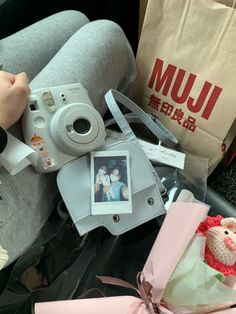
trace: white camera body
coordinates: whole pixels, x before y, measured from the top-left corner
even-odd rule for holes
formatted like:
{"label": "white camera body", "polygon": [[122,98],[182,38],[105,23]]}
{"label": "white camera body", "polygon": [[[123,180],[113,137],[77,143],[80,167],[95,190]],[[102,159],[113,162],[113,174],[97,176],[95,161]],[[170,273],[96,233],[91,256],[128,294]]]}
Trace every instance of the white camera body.
{"label": "white camera body", "polygon": [[105,128],[103,120],[101,116],[94,107],[90,99],[87,90],[79,83],[77,84],[64,85],[53,87],[40,89],[32,91],[29,97],[28,105],[22,117],[22,122],[24,139],[26,144],[34,149],[38,154],[37,163],[33,165],[36,170],[43,173],[50,172],[60,169],[64,164],[72,160],[105,144]]}

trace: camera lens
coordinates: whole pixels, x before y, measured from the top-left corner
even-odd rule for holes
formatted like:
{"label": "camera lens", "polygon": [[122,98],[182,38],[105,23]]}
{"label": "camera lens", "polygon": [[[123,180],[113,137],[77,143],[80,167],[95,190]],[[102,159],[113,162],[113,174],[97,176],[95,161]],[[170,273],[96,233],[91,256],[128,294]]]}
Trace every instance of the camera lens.
{"label": "camera lens", "polygon": [[75,131],[76,132],[80,134],[84,134],[88,132],[90,130],[91,126],[90,122],[86,119],[80,118],[82,119],[77,119],[73,124],[73,128]]}

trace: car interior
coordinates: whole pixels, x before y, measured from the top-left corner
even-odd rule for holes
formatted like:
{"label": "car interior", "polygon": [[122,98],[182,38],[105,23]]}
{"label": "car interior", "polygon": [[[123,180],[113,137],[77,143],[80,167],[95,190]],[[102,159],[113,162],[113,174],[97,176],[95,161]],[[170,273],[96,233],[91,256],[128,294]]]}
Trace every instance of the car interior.
{"label": "car interior", "polygon": [[[124,31],[135,55],[137,51],[142,15],[140,11],[143,2],[138,0],[103,0],[99,1],[83,0],[50,0],[37,3],[30,0],[0,0],[0,39],[4,38],[50,15],[63,10],[77,10],[83,12],[91,21],[99,19],[109,19],[119,24]],[[137,245],[133,244],[136,239],[135,231],[131,231],[123,237],[109,242],[104,246],[102,246],[102,251],[96,256],[97,249],[101,248],[100,243],[96,243],[96,248],[92,248],[92,244],[95,243],[93,239],[99,236],[99,232],[92,232],[92,237],[88,236],[83,244],[88,250],[84,258],[88,258],[89,254],[94,254],[96,258],[92,265],[94,267],[86,278],[80,278],[82,285],[84,282],[84,287],[76,290],[76,298],[91,286],[86,286],[87,282],[94,283],[91,277],[95,275],[100,265],[107,265],[103,259],[104,253],[107,261],[109,256],[113,261],[118,257],[114,253],[115,248],[121,248],[120,255],[125,254],[129,254],[129,244],[132,249],[144,244],[145,236],[145,227],[152,231],[149,236],[154,238],[155,232],[154,233],[155,225],[150,221],[146,226],[139,227],[138,238],[140,241]],[[212,187],[211,183],[207,185],[205,202],[211,206],[210,214],[214,215],[221,214],[222,216],[235,217],[236,209],[235,205],[233,204]],[[6,283],[14,265],[10,265],[4,272],[1,278]],[[23,308],[16,312],[11,311],[14,307],[9,307],[8,311],[2,312],[0,303],[0,313],[29,313]],[[54,262],[54,257],[49,253],[54,251],[52,246],[48,252],[48,262],[51,268]],[[66,233],[73,224],[70,219],[67,228],[62,237],[67,237]],[[71,246],[78,241],[78,237],[75,234],[71,242]],[[118,293],[116,289],[112,290],[108,290],[108,294],[114,292]],[[54,276],[59,271],[55,265]],[[49,219],[46,229],[52,224]],[[90,266],[85,267],[82,260],[83,267],[87,270]],[[68,218],[65,213],[61,213],[62,216]],[[103,239],[107,237],[107,235],[102,234]],[[58,228],[60,228],[60,224],[57,220]],[[13,298],[14,294],[7,296]],[[112,269],[111,262],[108,266]],[[127,247],[121,245],[124,242]],[[1,293],[1,284],[0,286],[0,295]],[[54,246],[57,248],[58,243]],[[71,276],[70,280],[74,280]],[[56,284],[60,285],[60,281]],[[53,294],[53,290],[49,292]],[[66,295],[61,296],[66,298]],[[45,299],[48,298],[44,295]]]}

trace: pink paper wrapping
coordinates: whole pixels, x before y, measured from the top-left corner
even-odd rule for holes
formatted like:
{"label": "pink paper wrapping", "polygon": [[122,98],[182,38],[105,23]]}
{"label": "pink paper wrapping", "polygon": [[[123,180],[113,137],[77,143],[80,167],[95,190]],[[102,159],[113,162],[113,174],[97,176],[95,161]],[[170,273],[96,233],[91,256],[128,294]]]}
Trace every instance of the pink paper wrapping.
{"label": "pink paper wrapping", "polygon": [[177,202],[172,204],[170,208],[154,244],[143,270],[143,274],[146,281],[153,287],[152,291],[153,301],[155,303],[160,303],[163,292],[166,285],[177,264],[182,256],[185,250],[193,236],[198,226],[206,215],[209,209],[209,207],[203,204],[191,203],[185,203]]}
{"label": "pink paper wrapping", "polygon": [[130,296],[122,296],[120,297],[114,297],[91,299],[74,300],[66,301],[49,302],[41,303],[37,303],[35,306],[35,314],[112,314],[146,314],[150,314],[147,310],[145,305],[141,299]]}
{"label": "pink paper wrapping", "polygon": [[[140,285],[139,290],[141,297],[126,296],[90,299],[63,301],[39,303],[35,304],[35,314],[88,314],[152,314],[156,313],[165,314],[175,313],[165,308],[161,302],[162,295],[165,287],[178,262],[183,254],[194,234],[200,222],[204,219],[207,214],[209,207],[203,204],[193,203],[187,203],[177,202],[172,204],[167,214],[160,231],[153,246],[140,277]],[[236,314],[236,308],[211,313],[221,314],[225,313]],[[116,280],[108,277],[100,277],[105,278],[104,282],[113,284]],[[127,282],[124,286],[130,285]]]}
{"label": "pink paper wrapping", "polygon": [[[130,296],[123,296],[119,297],[113,297],[93,299],[74,300],[39,303],[35,304],[35,314],[112,314],[150,314],[145,305],[141,299]],[[212,312],[216,314],[236,314],[236,309],[227,309],[227,310]],[[162,314],[172,314],[174,313],[163,308],[159,313]]]}

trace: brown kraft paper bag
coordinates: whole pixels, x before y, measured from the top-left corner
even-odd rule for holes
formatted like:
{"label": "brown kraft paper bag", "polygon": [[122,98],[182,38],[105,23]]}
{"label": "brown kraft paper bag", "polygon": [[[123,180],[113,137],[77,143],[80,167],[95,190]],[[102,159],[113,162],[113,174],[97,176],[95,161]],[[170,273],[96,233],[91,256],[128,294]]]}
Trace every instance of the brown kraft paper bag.
{"label": "brown kraft paper bag", "polygon": [[136,58],[138,70],[138,76],[134,86],[132,97],[135,102],[146,111],[158,117],[161,122],[174,133],[179,140],[180,146],[186,151],[192,154],[209,158],[209,174],[213,171],[228,149],[236,134],[236,125],[235,121],[236,113],[236,11],[233,7],[236,1],[188,0],[149,0],[143,24]]}

